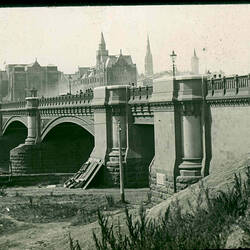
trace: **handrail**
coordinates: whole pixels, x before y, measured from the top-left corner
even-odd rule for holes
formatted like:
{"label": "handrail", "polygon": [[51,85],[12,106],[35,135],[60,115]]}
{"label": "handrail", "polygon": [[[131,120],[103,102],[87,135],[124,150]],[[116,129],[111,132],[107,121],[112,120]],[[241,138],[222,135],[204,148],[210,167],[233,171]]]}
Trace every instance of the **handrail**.
{"label": "handrail", "polygon": [[7,102],[1,103],[1,109],[18,109],[25,108],[26,106],[26,102],[24,99],[23,101]]}
{"label": "handrail", "polygon": [[236,75],[233,77],[226,77],[214,79],[215,78],[210,79],[207,84],[208,90],[212,91],[217,90],[228,90],[235,89],[248,88],[250,85],[250,75],[246,75],[240,76]]}
{"label": "handrail", "polygon": [[39,98],[39,107],[56,106],[60,105],[64,105],[68,104],[68,105],[84,103],[88,104],[93,98],[93,93],[92,91],[81,94],[75,95],[66,95],[54,97]]}
{"label": "handrail", "polygon": [[151,86],[145,86],[141,87],[135,87],[131,88],[131,89],[130,92],[131,90],[130,100],[148,100],[152,95],[153,91],[153,87]]}

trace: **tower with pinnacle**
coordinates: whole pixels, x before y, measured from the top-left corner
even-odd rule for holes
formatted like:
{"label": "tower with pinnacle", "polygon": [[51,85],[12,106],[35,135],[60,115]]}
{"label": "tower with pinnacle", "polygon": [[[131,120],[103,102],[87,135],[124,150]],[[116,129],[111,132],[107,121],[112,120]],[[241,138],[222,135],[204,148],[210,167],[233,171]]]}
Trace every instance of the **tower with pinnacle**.
{"label": "tower with pinnacle", "polygon": [[101,32],[101,39],[99,45],[99,47],[97,51],[96,60],[96,65],[98,65],[102,62],[104,62],[105,64],[105,62],[108,57],[108,50],[106,50],[106,44],[104,39],[103,32]]}
{"label": "tower with pinnacle", "polygon": [[191,59],[191,73],[195,75],[198,75],[199,73],[199,58],[197,57],[195,49],[194,50],[194,54],[192,58]]}
{"label": "tower with pinnacle", "polygon": [[145,76],[149,76],[153,75],[153,60],[150,47],[149,37],[147,37],[147,49],[145,59]]}

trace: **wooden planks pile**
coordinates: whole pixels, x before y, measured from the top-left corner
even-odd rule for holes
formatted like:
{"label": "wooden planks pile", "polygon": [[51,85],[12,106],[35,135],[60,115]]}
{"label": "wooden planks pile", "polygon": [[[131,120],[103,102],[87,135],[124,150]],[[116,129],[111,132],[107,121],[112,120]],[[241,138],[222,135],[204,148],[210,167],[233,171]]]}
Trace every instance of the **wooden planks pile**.
{"label": "wooden planks pile", "polygon": [[94,177],[103,165],[103,161],[99,159],[92,159],[92,158],[85,162],[77,173],[72,177],[64,183],[64,187],[71,188],[81,188],[86,189]]}

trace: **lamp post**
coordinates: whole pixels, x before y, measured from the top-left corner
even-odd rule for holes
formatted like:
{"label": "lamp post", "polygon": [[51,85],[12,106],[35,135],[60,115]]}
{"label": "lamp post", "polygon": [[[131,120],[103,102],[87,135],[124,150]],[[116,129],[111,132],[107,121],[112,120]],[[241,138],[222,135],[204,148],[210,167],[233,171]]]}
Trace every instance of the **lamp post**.
{"label": "lamp post", "polygon": [[71,94],[71,80],[72,78],[70,74],[68,80],[69,78],[69,94]]}
{"label": "lamp post", "polygon": [[173,49],[171,56],[170,54],[170,56],[172,60],[173,68],[173,79],[175,79],[175,72],[176,74],[175,69],[175,61],[177,56],[174,51]]}

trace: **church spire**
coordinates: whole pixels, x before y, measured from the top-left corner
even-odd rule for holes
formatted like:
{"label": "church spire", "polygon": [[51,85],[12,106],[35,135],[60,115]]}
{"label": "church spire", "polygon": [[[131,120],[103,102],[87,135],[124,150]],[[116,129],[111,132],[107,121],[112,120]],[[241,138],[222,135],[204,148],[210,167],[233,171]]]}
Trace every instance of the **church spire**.
{"label": "church spire", "polygon": [[199,59],[196,54],[196,50],[194,48],[194,53],[192,58],[191,59],[191,74],[193,74],[198,75],[199,73]]}
{"label": "church spire", "polygon": [[106,50],[106,44],[104,38],[103,32],[101,32],[101,39],[99,45],[99,47],[97,51],[96,61],[96,65],[98,65],[102,62],[106,62],[106,60],[108,56],[108,50]]}
{"label": "church spire", "polygon": [[148,76],[153,75],[153,62],[150,46],[149,36],[147,36],[147,49],[145,59],[145,75]]}
{"label": "church spire", "polygon": [[150,44],[149,40],[149,36],[147,34],[147,53],[150,54],[151,54]]}
{"label": "church spire", "polygon": [[194,57],[197,57],[195,48],[194,51]]}
{"label": "church spire", "polygon": [[101,32],[101,39],[99,45],[99,50],[106,50],[106,44],[104,39],[103,32]]}

